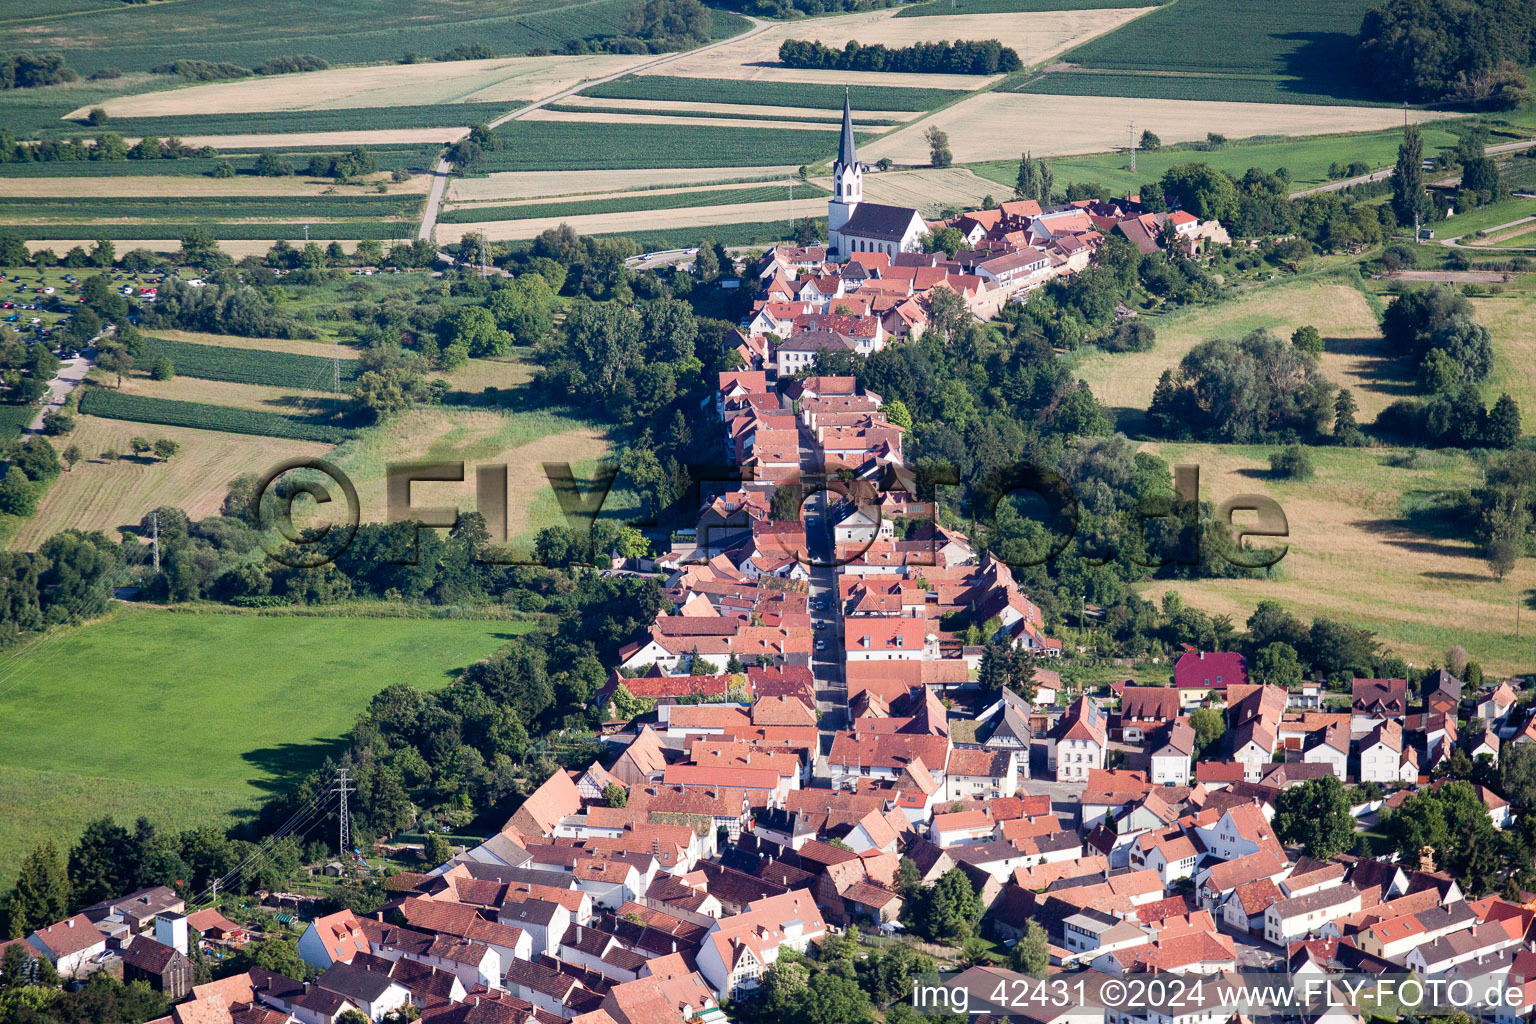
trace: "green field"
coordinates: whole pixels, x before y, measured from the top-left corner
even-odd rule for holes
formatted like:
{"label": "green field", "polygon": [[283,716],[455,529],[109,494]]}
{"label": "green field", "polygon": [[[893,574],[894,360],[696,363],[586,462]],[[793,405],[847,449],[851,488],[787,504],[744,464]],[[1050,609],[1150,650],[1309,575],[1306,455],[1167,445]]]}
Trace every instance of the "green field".
{"label": "green field", "polygon": [[[685,227],[634,232],[616,233],[597,237],[622,237],[634,240],[645,251],[659,251],[697,246],[706,238],[727,246],[773,245],[789,237],[791,225],[784,221],[775,221],[692,227]],[[828,236],[825,217],[816,221],[818,237],[824,239]]]}
{"label": "green field", "polygon": [[111,221],[128,218],[169,219],[178,221],[227,220],[238,218],[288,219],[415,218],[424,198],[419,194],[371,195],[365,193],[353,195],[319,196],[142,197],[124,198],[32,198],[0,197],[0,221],[66,220]]}
{"label": "green field", "polygon": [[811,164],[834,155],[839,137],[836,131],[681,125],[512,121],[494,131],[499,147],[486,155],[481,168],[486,171],[576,170],[619,168],[680,168]]}
{"label": "green field", "polygon": [[[577,200],[504,206],[459,208],[441,215],[438,223],[467,223],[616,212],[667,210],[703,206],[736,205],[787,200],[789,190],[785,185],[751,188],[636,195],[594,200]],[[793,188],[796,198],[823,197],[830,194],[825,189],[801,182]]]}
{"label": "green field", "polygon": [[[602,113],[635,116],[637,109],[630,107],[584,105],[551,103],[541,108],[554,112],[581,113]],[[701,119],[739,119],[743,117],[742,113],[734,111],[666,110],[666,114],[670,116]],[[807,115],[793,114],[784,118],[793,122],[838,125],[841,121],[840,115],[826,114]],[[895,119],[863,118],[856,118],[857,127],[861,129],[869,127],[891,127],[905,122]]]}
{"label": "green field", "polygon": [[[1329,165],[1362,160],[1376,168],[1393,165],[1402,133],[1389,131],[1365,134],[1311,137],[1289,140],[1232,144],[1212,151],[1177,148],[1137,153],[1137,172],[1128,171],[1125,153],[1098,154],[1055,158],[1048,161],[1058,183],[1097,182],[1115,190],[1128,189],[1161,177],[1171,166],[1200,161],[1240,178],[1252,166],[1271,172],[1283,166],[1290,171],[1293,188],[1302,189],[1327,183]],[[1017,162],[995,161],[968,165],[977,174],[1011,187],[1017,179]],[[1423,132],[1426,155],[1454,147],[1458,138],[1448,130],[1426,125]]]}
{"label": "green field", "polygon": [[1089,10],[1158,6],[1170,0],[931,0],[905,8],[897,14],[901,18],[951,15],[984,14],[1002,14]]}
{"label": "green field", "polygon": [[37,414],[37,407],[2,404],[0,408],[0,444],[7,444],[20,437],[23,430]]}
{"label": "green field", "polygon": [[113,131],[126,137],[153,135],[157,137],[368,130],[380,130],[466,126],[490,120],[524,103],[515,99],[502,102],[452,103],[401,106],[272,111],[151,117],[117,117],[101,128],[89,128],[70,121],[60,125],[70,130],[66,134],[94,137],[102,131]]}
{"label": "green field", "polygon": [[352,430],[312,416],[289,416],[261,411],[127,394],[104,388],[92,388],[80,401],[80,413],[128,421],[222,431],[233,433],[329,443],[340,443],[354,434]]}
{"label": "green field", "polygon": [[[660,76],[630,76],[583,90],[582,95],[590,97],[784,106],[840,110],[845,100],[842,86],[801,83],[727,80]],[[885,86],[853,86],[849,91],[853,107],[864,110],[916,111],[930,109],[966,95],[963,91]]]}
{"label": "green field", "polygon": [[406,220],[382,221],[359,218],[337,222],[242,222],[238,223],[169,221],[98,225],[94,227],[65,224],[7,224],[6,229],[33,241],[78,239],[85,233],[90,237],[105,237],[120,241],[177,239],[194,226],[209,229],[217,240],[283,239],[302,242],[307,230],[310,241],[351,240],[368,238],[382,240],[405,240],[414,236],[414,223]]}
{"label": "green field", "polygon": [[239,812],[254,808],[268,789],[324,760],[373,694],[389,682],[404,681],[429,690],[447,683],[453,671],[487,655],[530,626],[516,622],[183,614],[124,608],[109,619],[45,637],[0,655],[0,719],[8,724],[0,758],[0,877],[12,880],[19,860],[32,845],[50,837],[67,846],[91,818],[109,813],[126,823],[142,813],[171,827],[235,824]]}
{"label": "green field", "polygon": [[1315,79],[1283,77],[1249,77],[1185,74],[1140,74],[1128,72],[1101,73],[1091,72],[1049,72],[1031,79],[1014,88],[1015,92],[1056,95],[1123,97],[1158,99],[1203,100],[1324,105],[1394,105],[1389,103],[1366,100],[1354,95],[1329,91],[1325,85],[1320,92]]}
{"label": "green field", "polygon": [[[70,18],[53,20],[38,7],[20,17],[9,7],[3,26],[9,39],[26,38],[30,50],[61,50],[71,67],[83,74],[107,67],[136,72],[185,57],[252,67],[278,55],[313,54],[333,64],[388,61],[414,51],[428,58],[461,45],[481,44],[497,54],[516,55],[540,46],[557,53],[567,40],[620,35],[631,0],[469,0],[426,6],[407,0],[379,0],[363,5],[336,0],[267,0],[257,9],[220,0],[181,0],[145,5],[115,4]],[[737,14],[713,12],[713,34],[720,38],[744,31],[748,23]]]}
{"label": "green field", "polygon": [[1536,200],[1511,198],[1485,206],[1470,209],[1465,212],[1456,214],[1432,225],[1439,239],[1464,236],[1479,231],[1486,231],[1536,214]]}
{"label": "green field", "polygon": [[[307,390],[329,390],[334,381],[337,365],[333,360],[316,356],[276,351],[199,344],[147,336],[142,339],[138,364],[147,368],[162,356],[170,359],[178,376]],[[358,371],[358,361],[354,359],[339,360],[340,377],[343,383],[351,382]]]}
{"label": "green field", "polygon": [[[152,160],[15,162],[0,163],[0,177],[94,177],[160,175],[210,175],[221,162],[228,161],[239,174],[252,174],[258,154],[256,150],[241,150],[210,158],[198,157]],[[388,148],[368,147],[379,170],[388,171],[398,167],[417,173],[428,171],[434,166],[441,147],[413,145]],[[350,147],[336,146],[292,147],[273,151],[276,156],[292,164],[296,173],[302,174],[313,154],[343,156]],[[5,109],[0,103],[0,117]]]}
{"label": "green field", "polygon": [[[1063,59],[1086,67],[1127,71],[1183,72],[1198,75],[1260,75],[1302,80],[1309,91],[1341,97],[1363,96],[1351,72],[1358,65],[1354,40],[1372,0],[1270,0],[1264,3],[1223,0],[1178,0],[1070,52]],[[1208,99],[1206,80],[1196,79],[1192,99]]]}

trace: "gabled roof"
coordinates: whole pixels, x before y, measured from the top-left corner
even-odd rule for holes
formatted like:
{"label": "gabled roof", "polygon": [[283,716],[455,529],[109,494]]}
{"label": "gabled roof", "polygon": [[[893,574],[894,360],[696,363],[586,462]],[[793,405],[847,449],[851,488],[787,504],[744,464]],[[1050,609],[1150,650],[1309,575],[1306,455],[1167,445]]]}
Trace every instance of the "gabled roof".
{"label": "gabled roof", "polygon": [[861,202],[855,208],[848,222],[839,230],[842,234],[885,241],[900,242],[915,220],[922,221],[918,211],[913,209],[866,202]]}
{"label": "gabled roof", "polygon": [[30,937],[35,947],[40,943],[55,959],[72,955],[105,943],[105,937],[82,912],[45,928],[35,930]]}

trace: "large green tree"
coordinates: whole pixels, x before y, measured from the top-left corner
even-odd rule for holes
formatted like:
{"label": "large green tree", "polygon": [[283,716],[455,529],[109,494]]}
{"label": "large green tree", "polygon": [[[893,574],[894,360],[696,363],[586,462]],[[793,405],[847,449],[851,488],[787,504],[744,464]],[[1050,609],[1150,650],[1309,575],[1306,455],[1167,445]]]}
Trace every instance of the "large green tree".
{"label": "large green tree", "polygon": [[1273,823],[1277,836],[1286,844],[1301,844],[1309,856],[1323,861],[1353,846],[1354,820],[1350,813],[1348,798],[1340,779],[1329,774],[1286,789],[1279,796]]}

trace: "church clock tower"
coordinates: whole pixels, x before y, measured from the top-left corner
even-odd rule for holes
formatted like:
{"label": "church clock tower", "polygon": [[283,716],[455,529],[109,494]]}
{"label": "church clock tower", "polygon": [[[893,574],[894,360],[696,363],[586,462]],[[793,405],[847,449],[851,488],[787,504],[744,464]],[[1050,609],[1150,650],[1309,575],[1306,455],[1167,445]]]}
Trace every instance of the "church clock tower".
{"label": "church clock tower", "polygon": [[845,100],[838,157],[833,168],[834,191],[828,205],[828,223],[829,241],[843,256],[837,235],[841,228],[848,223],[855,209],[862,200],[862,171],[856,155],[849,94],[845,87]]}

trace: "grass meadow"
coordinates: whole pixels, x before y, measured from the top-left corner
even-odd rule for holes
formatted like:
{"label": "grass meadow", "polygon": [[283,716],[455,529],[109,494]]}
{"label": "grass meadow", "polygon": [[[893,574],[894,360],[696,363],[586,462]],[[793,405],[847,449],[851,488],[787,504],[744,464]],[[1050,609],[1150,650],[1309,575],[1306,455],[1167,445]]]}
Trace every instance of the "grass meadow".
{"label": "grass meadow", "polygon": [[1354,388],[1361,421],[1367,423],[1385,406],[1408,390],[1401,378],[1403,371],[1383,350],[1376,315],[1370,299],[1349,280],[1341,278],[1286,282],[1256,289],[1219,304],[1173,313],[1150,320],[1156,332],[1156,345],[1148,352],[1111,354],[1092,350],[1076,357],[1075,372],[1089,384],[1097,398],[1116,413],[1120,429],[1133,434],[1142,431],[1144,415],[1161,372],[1175,366],[1194,345],[1213,338],[1238,338],[1255,329],[1271,329],[1287,339],[1298,326],[1316,326],[1326,341],[1321,363],[1324,372],[1335,384]]}
{"label": "grass meadow", "polygon": [[[1187,147],[1137,152],[1137,172],[1128,171],[1128,157],[1124,152],[1050,158],[1049,163],[1058,183],[1095,182],[1119,192],[1159,178],[1170,168],[1183,163],[1202,162],[1240,178],[1252,166],[1271,172],[1283,167],[1290,171],[1293,188],[1301,189],[1327,183],[1330,164],[1362,160],[1374,167],[1392,166],[1401,137],[1400,130],[1347,135],[1333,135],[1231,144],[1217,150],[1199,150]],[[1017,160],[987,162],[970,165],[977,174],[1011,188],[1016,180]],[[1432,124],[1422,127],[1426,154],[1455,147],[1457,136]]]}
{"label": "grass meadow", "polygon": [[1053,71],[1031,78],[1012,91],[1041,94],[1075,96],[1105,96],[1152,99],[1213,100],[1266,103],[1376,105],[1391,106],[1395,104],[1360,97],[1310,78],[1267,76],[1138,74],[1133,72]]}
{"label": "grass meadow", "polygon": [[1006,14],[1109,9],[1158,6],[1170,0],[931,0],[911,5],[899,12],[896,17],[901,18],[982,14]]}
{"label": "grass meadow", "polygon": [[531,626],[519,622],[189,614],[125,607],[102,621],[46,636],[0,657],[0,717],[9,724],[0,754],[0,877],[12,878],[20,859],[37,842],[50,838],[67,847],[90,819],[109,813],[126,822],[143,813],[169,827],[228,826],[258,804],[267,790],[336,752],[341,737],[373,694],[389,682],[404,681],[429,690],[447,683],[455,671],[490,653]]}
{"label": "grass meadow", "polygon": [[1148,587],[1144,595],[1156,599],[1167,589],[1177,589],[1188,603],[1213,614],[1228,614],[1240,627],[1260,600],[1276,600],[1305,621],[1319,614],[1374,629],[1384,646],[1419,667],[1441,659],[1448,646],[1464,644],[1492,675],[1509,675],[1529,668],[1531,620],[1527,609],[1523,639],[1515,637],[1516,609],[1536,583],[1536,560],[1525,559],[1502,581],[1495,579],[1474,543],[1447,527],[1435,513],[1443,494],[1477,485],[1482,476],[1473,459],[1452,450],[1413,454],[1395,448],[1312,448],[1317,475],[1309,481],[1274,480],[1268,470],[1269,446],[1149,443],[1145,447],[1174,463],[1199,465],[1202,497],[1218,503],[1240,493],[1263,493],[1279,501],[1289,526],[1288,553],[1278,564],[1278,578],[1160,582]]}

